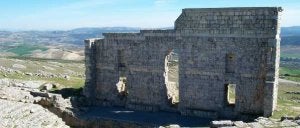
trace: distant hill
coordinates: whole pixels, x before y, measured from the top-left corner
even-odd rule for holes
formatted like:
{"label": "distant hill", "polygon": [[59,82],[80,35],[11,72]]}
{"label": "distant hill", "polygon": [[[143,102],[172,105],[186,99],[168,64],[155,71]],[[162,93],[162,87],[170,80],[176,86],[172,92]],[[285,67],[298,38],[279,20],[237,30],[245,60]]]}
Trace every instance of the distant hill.
{"label": "distant hill", "polygon": [[139,32],[140,28],[118,27],[105,27],[103,28],[79,28],[71,30],[65,31],[16,31],[12,32],[8,31],[0,31],[0,56],[13,56],[28,57],[41,58],[54,59],[77,60],[81,60],[84,58],[83,49],[83,40],[90,38],[102,38],[102,33],[109,32]]}
{"label": "distant hill", "polygon": [[300,45],[300,26],[295,26],[293,27],[282,27],[281,32],[281,44],[284,45]]}
{"label": "distant hill", "polygon": [[283,37],[284,36],[291,36],[300,35],[300,26],[295,26],[291,27],[282,27],[281,32]]}
{"label": "distant hill", "polygon": [[[122,27],[107,27],[97,28],[87,27],[85,28],[79,28],[71,30],[65,31],[0,31],[0,56],[15,56],[40,58],[57,59],[78,60],[82,60],[84,57],[83,40],[90,38],[99,38],[103,37],[101,33],[114,32],[139,32],[140,28]],[[282,54],[282,57],[292,58],[295,57],[299,57],[300,39],[300,26],[295,27],[283,27],[281,30],[281,45],[283,46],[281,50]],[[172,29],[173,27],[160,28],[163,29]]]}
{"label": "distant hill", "polygon": [[66,31],[71,38],[74,39],[75,39],[73,43],[74,44],[83,44],[83,40],[90,38],[100,38],[102,37],[102,33],[115,32],[139,32],[140,28],[121,27],[105,27],[103,28],[79,28],[68,31]]}
{"label": "distant hill", "polygon": [[[72,45],[83,45],[83,41],[84,39],[93,38],[100,38],[102,37],[102,33],[111,32],[138,32],[142,28],[122,27],[105,27],[99,28],[87,27],[85,28],[79,28],[71,30],[65,31],[17,31],[13,32],[7,31],[0,31],[0,46],[2,42],[3,43],[28,43],[34,45],[36,44],[41,45],[53,45],[57,44]],[[294,27],[282,27],[281,32],[281,44],[284,45],[300,45],[300,26],[296,26]],[[164,29],[170,29],[173,27],[168,27],[166,28],[161,28]]]}
{"label": "distant hill", "polygon": [[83,41],[84,39],[93,38],[100,38],[102,37],[102,33],[109,32],[137,32],[141,29],[137,28],[123,27],[104,27],[102,28],[79,28],[71,30],[65,31],[19,31],[15,32],[5,31],[0,31],[0,43],[22,43],[50,45],[61,44],[79,45],[83,45]]}

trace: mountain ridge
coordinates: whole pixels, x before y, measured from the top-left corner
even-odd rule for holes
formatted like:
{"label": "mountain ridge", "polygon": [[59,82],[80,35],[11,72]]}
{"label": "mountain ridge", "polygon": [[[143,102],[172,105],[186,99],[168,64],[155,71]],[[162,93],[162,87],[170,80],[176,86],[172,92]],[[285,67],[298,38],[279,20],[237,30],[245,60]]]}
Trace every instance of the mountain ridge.
{"label": "mountain ridge", "polygon": [[[103,38],[102,33],[119,32],[138,32],[141,30],[146,29],[148,28],[128,27],[84,27],[80,28],[77,28],[69,30],[41,31],[37,30],[23,31],[1,31],[0,29],[0,43],[11,42],[25,43],[36,44],[47,44],[45,45],[54,44],[58,44],[79,45],[83,45],[83,40],[90,38]],[[295,26],[291,27],[282,27],[281,30],[282,45],[300,45],[300,26]],[[171,29],[174,27],[166,27],[164,28],[156,28],[159,29]]]}

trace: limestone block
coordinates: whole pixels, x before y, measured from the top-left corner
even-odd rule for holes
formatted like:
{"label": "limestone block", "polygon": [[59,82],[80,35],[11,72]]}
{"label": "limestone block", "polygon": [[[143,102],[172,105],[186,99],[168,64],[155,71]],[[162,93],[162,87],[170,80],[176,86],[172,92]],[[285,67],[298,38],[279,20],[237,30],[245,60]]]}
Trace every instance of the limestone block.
{"label": "limestone block", "polygon": [[232,121],[228,120],[222,120],[220,121],[212,121],[210,127],[212,128],[227,127],[233,126],[234,123]]}

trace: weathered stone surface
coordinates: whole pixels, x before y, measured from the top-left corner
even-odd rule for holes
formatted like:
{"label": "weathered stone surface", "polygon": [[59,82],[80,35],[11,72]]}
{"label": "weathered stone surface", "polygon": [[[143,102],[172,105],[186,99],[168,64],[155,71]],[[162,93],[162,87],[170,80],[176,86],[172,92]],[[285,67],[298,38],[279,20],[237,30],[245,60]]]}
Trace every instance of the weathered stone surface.
{"label": "weathered stone surface", "polygon": [[43,90],[51,90],[54,86],[54,85],[50,83],[46,83],[44,84],[40,87],[42,91]]}
{"label": "weathered stone surface", "polygon": [[241,128],[249,127],[248,126],[248,125],[242,121],[234,121],[234,126]]}
{"label": "weathered stone surface", "polygon": [[13,63],[12,68],[21,69],[26,69],[26,66],[19,64],[14,64]]}
{"label": "weathered stone surface", "polygon": [[58,117],[54,114],[50,112],[46,109],[42,107],[39,105],[28,103],[14,102],[16,101],[1,100],[0,98],[0,109],[1,107],[0,116],[0,127],[3,128],[12,128],[10,127],[19,128],[70,128],[62,120],[62,119]]}
{"label": "weathered stone surface", "polygon": [[281,121],[286,120],[294,120],[295,118],[296,117],[284,116],[282,118],[281,116]]}
{"label": "weathered stone surface", "polygon": [[30,94],[35,97],[39,96],[40,97],[44,97],[49,98],[50,97],[49,93],[45,92],[35,91],[30,91]]}
{"label": "weathered stone surface", "polygon": [[257,122],[253,122],[251,123],[247,123],[250,128],[264,128],[264,126]]}
{"label": "weathered stone surface", "polygon": [[[104,33],[104,39],[95,39],[85,40],[86,84],[85,82],[84,94],[90,101],[96,105],[115,106],[121,106],[137,110],[154,111],[160,110],[173,111],[177,111],[185,115],[204,115],[216,117],[227,117],[229,112],[231,117],[239,117],[240,113],[254,115],[271,116],[277,104],[277,98],[280,45],[280,18],[282,9],[277,7],[251,7],[249,8],[183,9],[182,13],[175,22],[175,29],[171,30],[141,30],[140,33]],[[165,60],[172,50],[178,54],[178,83],[170,84],[166,81],[167,72]],[[235,105],[231,106],[227,103],[227,84],[236,84],[236,94]],[[126,84],[122,85],[123,91],[126,95],[121,95],[116,85],[119,81],[121,77],[126,79]],[[173,103],[174,95],[178,95],[179,101],[176,106],[170,104],[170,99]],[[173,85],[178,86],[179,92],[174,91]]]}
{"label": "weathered stone surface", "polygon": [[277,127],[279,126],[275,123],[278,123],[274,120],[272,120],[268,118],[262,117],[260,117],[254,120],[259,123],[265,127]]}
{"label": "weathered stone surface", "polygon": [[295,120],[295,124],[296,122],[299,126],[300,124],[300,118],[299,120]]}
{"label": "weathered stone surface", "polygon": [[[298,123],[299,121],[291,119],[279,120],[274,119],[270,118],[260,117],[256,119],[255,118],[254,122],[248,122],[248,123],[241,121],[235,121],[233,122],[233,126],[224,126],[225,127],[229,127],[246,128],[271,128],[288,127],[300,127],[299,123]],[[218,125],[224,123],[217,121],[212,121],[211,124],[214,123]],[[220,126],[221,127],[223,128],[223,126]]]}
{"label": "weathered stone surface", "polygon": [[228,120],[224,120],[222,121],[212,121],[211,123],[211,127],[214,128],[224,127],[228,127],[233,126],[234,123],[232,121]]}
{"label": "weathered stone surface", "polygon": [[292,127],[299,126],[297,123],[292,120],[284,120],[280,123],[280,127]]}
{"label": "weathered stone surface", "polygon": [[170,124],[172,125],[165,126],[161,126],[158,128],[181,128],[179,125],[175,124]]}

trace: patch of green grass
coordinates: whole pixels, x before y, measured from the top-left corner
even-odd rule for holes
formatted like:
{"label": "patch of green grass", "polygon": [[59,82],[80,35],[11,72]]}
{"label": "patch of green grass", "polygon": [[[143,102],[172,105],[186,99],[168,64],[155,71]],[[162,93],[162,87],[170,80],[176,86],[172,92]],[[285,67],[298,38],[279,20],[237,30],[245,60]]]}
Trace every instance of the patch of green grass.
{"label": "patch of green grass", "polygon": [[46,62],[50,61],[62,63],[84,63],[84,61],[82,60],[65,60],[57,59],[41,58],[37,58],[25,56],[8,56],[4,57],[0,57],[1,58],[15,59],[24,60],[36,61],[41,62]]}
{"label": "patch of green grass", "polygon": [[[289,84],[280,83],[279,86],[278,91],[278,95],[277,108],[274,112],[274,115],[271,117],[278,119],[285,115],[290,116],[296,116],[300,115],[300,94],[298,94],[286,93],[289,92],[300,91],[300,86]],[[300,82],[300,70],[299,68],[285,67],[280,67],[280,75],[285,79],[289,80],[296,81]]]}
{"label": "patch of green grass", "polygon": [[300,77],[300,69],[293,69],[285,67],[280,67],[280,74],[281,74],[285,75],[283,74],[295,75],[299,75]]}
{"label": "patch of green grass", "polygon": [[295,85],[287,84],[280,83],[278,90],[278,96],[277,107],[273,114],[272,118],[279,119],[283,116],[287,115],[288,116],[295,116],[293,117],[300,115],[300,94],[294,94],[288,93],[286,92],[291,92],[300,91],[300,86]]}
{"label": "patch of green grass", "polygon": [[18,56],[22,56],[28,54],[29,54],[33,51],[36,50],[40,50],[44,51],[48,49],[47,48],[42,46],[38,46],[27,44],[21,44],[11,49],[7,50],[7,52],[11,52],[17,54]]}
{"label": "patch of green grass", "polygon": [[[85,68],[83,62],[81,61],[71,61],[65,60],[67,61],[60,60],[62,61],[57,60],[41,59],[42,60],[32,58],[26,59],[29,57],[17,57],[22,59],[17,59],[13,57],[9,57],[5,58],[4,57],[0,57],[0,66],[2,66],[8,68],[16,69],[22,72],[26,73],[42,73],[42,72],[55,74],[58,75],[67,75],[77,77],[83,77],[84,72]],[[21,69],[13,68],[12,65],[15,64],[20,64],[25,66],[27,68]]]}
{"label": "patch of green grass", "polygon": [[[85,79],[84,78],[76,77],[70,77],[70,79],[58,78],[49,78],[34,76],[29,76],[21,74],[15,73],[5,74],[3,72],[0,72],[0,78],[8,78],[12,79],[25,80],[36,80],[48,82],[53,83],[57,83],[61,85],[62,86],[58,88],[67,88],[65,87],[72,88],[79,88],[84,86]],[[5,77],[4,75],[5,75],[7,76]]]}
{"label": "patch of green grass", "polygon": [[63,78],[52,78],[48,80],[58,83],[62,85],[64,85],[64,87],[74,88],[76,89],[84,86],[84,84],[85,80],[82,78],[76,77],[72,77],[68,80]]}
{"label": "patch of green grass", "polygon": [[290,80],[293,81],[300,82],[300,77],[288,76],[287,75],[284,79]]}
{"label": "patch of green grass", "polygon": [[280,75],[284,77],[284,79],[295,81],[300,82],[300,69],[296,69],[284,67],[281,67],[280,70]]}

